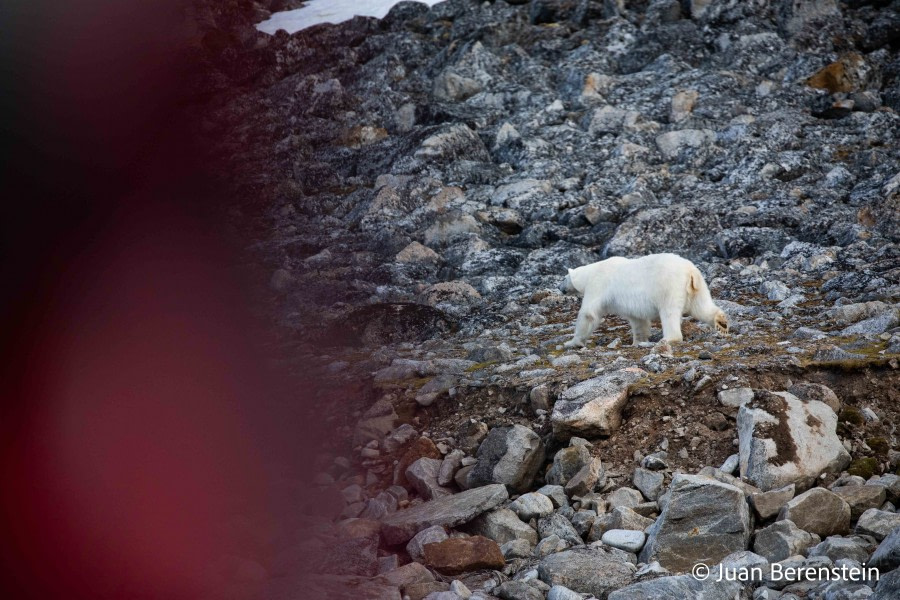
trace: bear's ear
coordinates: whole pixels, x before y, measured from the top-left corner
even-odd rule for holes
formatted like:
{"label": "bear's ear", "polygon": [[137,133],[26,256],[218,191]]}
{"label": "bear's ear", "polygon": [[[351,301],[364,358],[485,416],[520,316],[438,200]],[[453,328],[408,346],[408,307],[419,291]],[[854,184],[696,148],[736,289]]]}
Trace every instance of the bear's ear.
{"label": "bear's ear", "polygon": [[573,272],[573,269],[569,268],[567,268],[567,272],[570,276]]}

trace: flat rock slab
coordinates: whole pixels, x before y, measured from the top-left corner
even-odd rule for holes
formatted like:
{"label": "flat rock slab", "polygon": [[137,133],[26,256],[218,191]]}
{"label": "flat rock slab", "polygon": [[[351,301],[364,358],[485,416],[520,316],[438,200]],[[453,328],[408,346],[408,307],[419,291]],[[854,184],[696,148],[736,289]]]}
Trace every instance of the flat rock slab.
{"label": "flat rock slab", "polygon": [[737,418],[741,476],[764,492],[795,483],[799,489],[807,489],[822,472],[839,472],[849,464],[851,458],[836,434],[837,416],[831,408],[823,402],[814,400],[805,402],[787,392],[774,393],[756,389],[753,400],[741,406]]}
{"label": "flat rock slab", "polygon": [[627,560],[629,554],[617,549],[593,546],[589,547],[581,547],[552,554],[543,559],[538,567],[539,579],[552,586],[560,585],[577,592],[592,594],[598,598],[606,598],[612,591],[630,584],[636,567]]}
{"label": "flat rock slab", "polygon": [[473,536],[464,538],[452,538],[439,542],[424,545],[425,563],[444,575],[454,575],[480,569],[502,569],[505,564],[505,560],[498,544],[494,541],[482,536]]}
{"label": "flat rock slab", "polygon": [[621,412],[628,399],[628,386],[645,376],[646,372],[637,368],[627,368],[618,370],[612,373],[583,381],[569,388],[562,393],[554,406],[551,418],[554,436],[559,439],[566,440],[573,436],[590,438],[610,435],[621,426]]}
{"label": "flat rock slab", "polygon": [[392,514],[385,518],[383,522],[382,535],[387,545],[405,544],[419,531],[435,525],[453,527],[470,521],[479,515],[498,506],[509,497],[506,487],[501,484],[493,484],[429,501]]}
{"label": "flat rock slab", "polygon": [[743,493],[739,488],[704,476],[679,474],[674,477],[669,489],[670,497],[656,522],[648,530],[649,537],[640,555],[641,562],[649,563],[656,560],[665,568],[675,572],[689,572],[696,563],[715,564],[731,553],[746,550],[750,539],[751,527],[750,509]]}
{"label": "flat rock slab", "polygon": [[691,575],[668,576],[637,583],[609,593],[608,600],[664,600],[680,598],[695,600],[728,600],[738,597],[743,584],[725,580],[717,581],[718,577],[713,566],[713,573],[708,580],[702,581]]}

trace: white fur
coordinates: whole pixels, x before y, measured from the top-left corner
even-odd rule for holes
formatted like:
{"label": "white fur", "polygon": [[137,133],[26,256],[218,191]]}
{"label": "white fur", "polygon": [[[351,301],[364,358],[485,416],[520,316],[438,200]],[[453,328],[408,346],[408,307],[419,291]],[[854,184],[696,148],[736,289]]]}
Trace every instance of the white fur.
{"label": "white fur", "polygon": [[722,333],[727,333],[728,323],[725,314],[713,301],[703,276],[693,263],[675,254],[654,254],[635,259],[616,257],[570,270],[559,288],[565,292],[575,291],[584,298],[577,317],[574,338],[566,343],[565,347],[584,346],[603,316],[613,314],[627,319],[631,325],[634,344],[647,341],[650,333],[650,322],[659,318],[662,326],[664,339],[671,342],[682,342],[681,321],[683,315],[690,315]]}

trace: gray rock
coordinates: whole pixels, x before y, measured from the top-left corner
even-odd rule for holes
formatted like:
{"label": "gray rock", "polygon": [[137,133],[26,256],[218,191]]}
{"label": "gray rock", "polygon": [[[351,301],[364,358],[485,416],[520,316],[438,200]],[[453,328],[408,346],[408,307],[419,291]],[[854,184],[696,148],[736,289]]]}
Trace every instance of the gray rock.
{"label": "gray rock", "polygon": [[837,416],[825,403],[817,401],[804,402],[787,392],[772,393],[757,389],[753,400],[740,408],[737,419],[741,465],[741,476],[763,491],[773,490],[794,483],[802,489],[810,486],[822,472],[838,472],[849,464],[850,457],[836,433]]}
{"label": "gray rock", "polygon": [[662,134],[656,138],[656,144],[665,159],[671,161],[677,159],[682,152],[686,150],[699,148],[711,144],[716,138],[715,131],[707,130],[682,129]]}
{"label": "gray rock", "polygon": [[407,552],[414,561],[424,562],[424,545],[430,543],[437,543],[449,538],[443,526],[433,526],[425,529],[416,534],[408,543],[406,547]]}
{"label": "gray rock", "polygon": [[493,540],[501,545],[519,539],[526,541],[530,547],[535,545],[538,540],[538,534],[531,526],[519,519],[515,513],[508,508],[500,508],[484,513],[474,519],[463,528],[472,535],[481,535]]}
{"label": "gray rock", "polygon": [[870,596],[868,600],[893,600],[900,597],[900,569],[896,569],[879,578],[879,580],[875,589],[875,593]]}
{"label": "gray rock", "polygon": [[524,539],[515,539],[500,545],[500,547],[504,557],[507,560],[518,558],[526,558],[531,556],[533,545]]}
{"label": "gray rock", "polygon": [[558,513],[553,513],[543,518],[538,521],[538,532],[540,537],[543,538],[555,535],[561,539],[574,546],[583,544],[583,541],[568,519]]}
{"label": "gray rock", "polygon": [[820,537],[798,528],[792,521],[784,520],[774,523],[756,532],[753,545],[753,551],[757,554],[762,556],[771,562],[778,562],[795,555],[806,555],[808,548],[820,542]]}
{"label": "gray rock", "polygon": [[504,600],[544,600],[544,594],[528,583],[524,581],[511,580],[503,583],[493,590],[493,594]]}
{"label": "gray rock", "polygon": [[820,543],[810,548],[808,554],[810,557],[819,556],[826,556],[835,562],[841,559],[849,559],[860,563],[864,563],[868,560],[870,553],[870,541],[860,537],[853,536],[849,537],[835,536],[830,536]]}
{"label": "gray rock", "polygon": [[854,335],[876,335],[884,332],[900,324],[900,311],[894,310],[889,310],[873,317],[859,322],[846,328],[841,331],[841,335],[849,336]]}
{"label": "gray rock", "polygon": [[730,553],[747,549],[750,537],[751,523],[749,508],[741,490],[733,486],[700,476],[677,474],[673,479],[668,492],[670,497],[657,520],[648,530],[648,540],[640,556],[641,561],[647,563],[656,560],[665,568],[675,571],[689,571],[693,565],[699,562],[715,564]]}
{"label": "gray rock", "polygon": [[568,498],[562,485],[547,484],[535,491],[550,498],[553,503],[555,508],[561,508],[569,505]]}
{"label": "gray rock", "polygon": [[561,449],[555,454],[551,468],[547,472],[546,479],[547,483],[555,485],[565,486],[572,477],[588,464],[591,460],[591,456],[589,448],[583,445],[571,445]]}
{"label": "gray rock", "polygon": [[489,429],[487,425],[480,421],[473,422],[469,421],[460,427],[458,438],[458,447],[467,454],[474,454],[477,450],[482,442],[488,435]]}
{"label": "gray rock", "polygon": [[889,533],[879,544],[875,551],[868,562],[868,565],[877,568],[883,573],[897,569],[900,565],[900,528],[896,528]]}
{"label": "gray rock", "polygon": [[567,541],[562,539],[556,534],[546,536],[537,544],[532,552],[532,556],[536,558],[542,558],[551,554],[557,553],[567,549],[572,545]]}
{"label": "gray rock", "polygon": [[440,470],[442,462],[441,460],[423,457],[412,463],[406,470],[406,478],[420,496],[427,500],[452,494],[452,491],[438,484],[438,474]]}
{"label": "gray rock", "polygon": [[608,600],[655,600],[689,598],[693,600],[728,600],[739,597],[742,583],[733,581],[717,581],[718,576],[711,576],[703,582],[692,575],[678,575],[661,577],[632,584],[612,592],[608,595]]}
{"label": "gray rock", "polygon": [[610,509],[622,506],[630,508],[642,503],[645,500],[639,491],[631,488],[621,487],[610,493],[606,498]]}
{"label": "gray rock", "polygon": [[571,516],[570,521],[580,537],[584,538],[589,534],[597,515],[596,511],[592,510],[586,510],[582,509],[577,511]]}
{"label": "gray rock", "polygon": [[626,368],[606,375],[583,381],[565,390],[554,405],[551,420],[555,437],[566,440],[573,436],[593,437],[606,436],[617,430],[621,423],[621,411],[628,399],[628,386],[647,374],[640,369]]}
{"label": "gray rock", "polygon": [[900,526],[900,514],[894,513],[872,508],[862,513],[858,520],[854,531],[858,534],[870,535],[879,541],[883,540],[894,530]]}
{"label": "gray rock", "polygon": [[842,403],[833,390],[826,386],[821,384],[803,382],[795,384],[786,390],[804,402],[817,401],[823,402],[827,405],[836,413],[840,411]]}
{"label": "gray rock", "polygon": [[382,535],[386,544],[391,545],[406,543],[418,532],[432,526],[438,525],[453,527],[466,523],[483,513],[496,507],[508,498],[508,493],[504,485],[494,484],[435,499],[391,514],[383,520]]}
{"label": "gray rock", "polygon": [[547,600],[582,600],[582,595],[562,585],[553,585],[547,595]]}
{"label": "gray rock", "polygon": [[632,553],[636,553],[640,551],[646,540],[646,536],[642,531],[638,531],[622,529],[609,529],[602,535],[601,540],[604,544]]}
{"label": "gray rock", "polygon": [[851,520],[857,520],[867,510],[873,508],[880,508],[886,500],[887,495],[884,487],[875,485],[856,485],[850,486],[835,487],[831,490],[849,504],[851,511]]}
{"label": "gray rock", "polygon": [[742,388],[738,388],[723,390],[718,393],[718,401],[724,406],[737,409],[753,400],[754,396],[753,389],[744,387]]}
{"label": "gray rock", "polygon": [[823,488],[813,488],[794,498],[787,503],[779,513],[778,520],[790,520],[803,530],[816,534],[823,538],[833,535],[840,535],[848,532],[850,523],[850,507],[845,501],[835,494]]}
{"label": "gray rock", "polygon": [[495,483],[505,484],[510,490],[521,493],[527,491],[544,460],[544,444],[532,430],[519,425],[505,427],[497,427],[491,430],[479,447],[476,457],[478,461],[468,475],[467,482],[470,488]]}
{"label": "gray rock", "polygon": [[628,561],[628,554],[620,550],[611,548],[593,546],[576,548],[550,555],[543,559],[538,566],[538,572],[540,579],[551,586],[560,585],[578,592],[592,594],[598,598],[605,598],[614,590],[621,588],[630,583],[636,567]]}
{"label": "gray rock", "polygon": [[653,524],[653,520],[643,516],[628,507],[619,506],[608,513],[600,516],[595,519],[588,537],[588,541],[593,541],[602,540],[602,536],[606,531],[617,529],[644,531]]}
{"label": "gray rock", "polygon": [[538,410],[543,410],[547,411],[551,408],[549,403],[550,395],[548,385],[542,384],[532,389],[529,395],[532,410],[536,412]]}
{"label": "gray rock", "polygon": [[782,1],[777,6],[778,23],[787,33],[792,35],[797,33],[809,23],[822,18],[841,14],[837,0],[800,0],[798,1]]}
{"label": "gray rock", "polygon": [[784,505],[794,497],[795,493],[795,484],[788,484],[790,485],[765,492],[752,493],[748,497],[748,501],[753,508],[756,514],[760,519],[765,520],[777,515]]}
{"label": "gray rock", "polygon": [[533,492],[521,495],[507,507],[517,514],[522,521],[527,522],[534,518],[541,518],[546,516],[553,512],[554,508],[551,499],[540,493]]}
{"label": "gray rock", "polygon": [[789,297],[791,292],[789,287],[780,281],[764,281],[760,287],[760,293],[767,297],[768,300],[777,301],[782,301]]}
{"label": "gray rock", "polygon": [[727,474],[732,474],[739,468],[740,464],[740,459],[739,454],[731,454],[720,467],[719,470]]}
{"label": "gray rock", "polygon": [[606,479],[605,474],[605,470],[599,457],[594,457],[573,476],[565,485],[565,490],[568,495],[579,497],[591,492],[604,485]]}
{"label": "gray rock", "polygon": [[658,471],[652,471],[639,467],[634,470],[632,481],[635,486],[648,500],[655,501],[661,494],[664,482],[664,474]]}
{"label": "gray rock", "polygon": [[459,449],[454,449],[445,456],[441,464],[438,474],[437,481],[440,486],[449,486],[454,480],[454,476],[461,466],[465,453]]}

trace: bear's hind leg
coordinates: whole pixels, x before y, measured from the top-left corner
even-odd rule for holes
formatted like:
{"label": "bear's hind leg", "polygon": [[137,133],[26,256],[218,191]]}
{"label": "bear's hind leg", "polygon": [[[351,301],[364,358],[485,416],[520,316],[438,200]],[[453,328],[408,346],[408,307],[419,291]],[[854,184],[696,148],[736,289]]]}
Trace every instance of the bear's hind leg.
{"label": "bear's hind leg", "polygon": [[582,305],[577,318],[573,339],[564,343],[565,347],[569,348],[578,346],[581,347],[585,346],[587,341],[599,323],[598,319]]}
{"label": "bear's hind leg", "polygon": [[637,345],[642,342],[646,342],[649,340],[650,330],[650,321],[645,319],[629,318],[628,320],[631,327],[633,340],[632,341],[633,345]]}
{"label": "bear's hind leg", "polygon": [[663,331],[663,339],[670,342],[679,342],[683,341],[681,329],[681,311],[675,310],[666,310],[660,312],[660,318]]}

